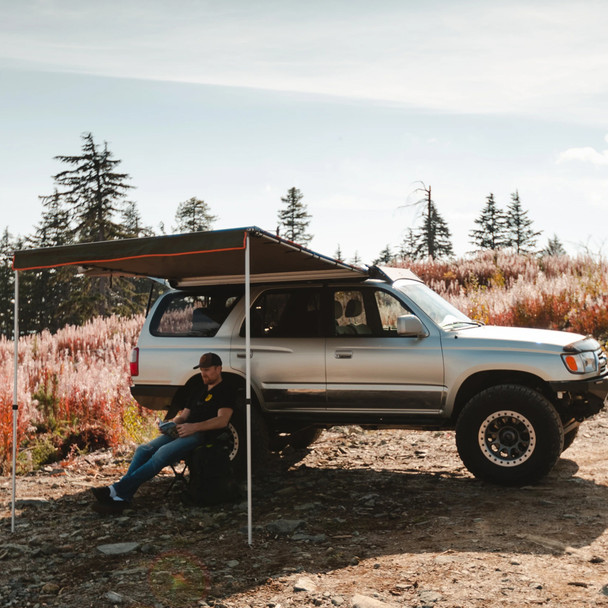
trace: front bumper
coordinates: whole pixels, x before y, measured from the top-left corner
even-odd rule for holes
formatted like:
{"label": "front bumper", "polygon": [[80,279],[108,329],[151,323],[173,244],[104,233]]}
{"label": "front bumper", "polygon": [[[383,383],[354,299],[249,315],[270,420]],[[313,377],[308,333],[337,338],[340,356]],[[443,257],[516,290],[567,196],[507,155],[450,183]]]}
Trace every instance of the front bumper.
{"label": "front bumper", "polygon": [[576,380],[552,382],[548,383],[555,392],[567,392],[574,396],[582,396],[589,395],[597,398],[604,402],[608,393],[608,374],[601,377],[584,380]]}
{"label": "front bumper", "polygon": [[608,394],[608,374],[603,377],[585,380],[578,380],[555,382],[550,383],[551,388],[558,394],[566,394],[570,396],[571,400],[570,407],[573,408],[569,411],[579,420],[592,416],[601,411],[606,404],[606,398]]}

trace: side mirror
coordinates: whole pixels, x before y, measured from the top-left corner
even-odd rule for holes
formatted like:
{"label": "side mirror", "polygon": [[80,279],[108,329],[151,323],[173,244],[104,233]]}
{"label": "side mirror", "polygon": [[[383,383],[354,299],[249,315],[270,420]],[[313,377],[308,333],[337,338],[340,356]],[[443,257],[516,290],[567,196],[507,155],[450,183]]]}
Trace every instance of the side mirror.
{"label": "side mirror", "polygon": [[408,337],[415,337],[419,338],[426,337],[429,335],[426,329],[418,317],[411,314],[399,316],[397,322],[397,332],[399,336]]}

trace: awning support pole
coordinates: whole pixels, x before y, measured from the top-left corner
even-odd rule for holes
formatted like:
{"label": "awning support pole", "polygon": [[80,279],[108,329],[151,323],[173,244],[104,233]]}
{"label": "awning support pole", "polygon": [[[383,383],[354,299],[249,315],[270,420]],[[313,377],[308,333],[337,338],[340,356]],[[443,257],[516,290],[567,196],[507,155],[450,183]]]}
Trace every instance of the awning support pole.
{"label": "awning support pole", "polygon": [[15,270],[14,291],[14,373],[13,398],[13,408],[12,453],[12,499],[11,506],[11,532],[15,532],[16,485],[16,466],[17,446],[18,436],[17,432],[18,410],[18,354],[19,332],[19,273]]}
{"label": "awning support pole", "polygon": [[251,338],[250,311],[250,237],[248,232],[246,232],[245,249],[245,289],[246,327],[245,338],[246,402],[246,435],[247,457],[247,493],[248,515],[248,544],[252,546],[252,492],[251,431]]}

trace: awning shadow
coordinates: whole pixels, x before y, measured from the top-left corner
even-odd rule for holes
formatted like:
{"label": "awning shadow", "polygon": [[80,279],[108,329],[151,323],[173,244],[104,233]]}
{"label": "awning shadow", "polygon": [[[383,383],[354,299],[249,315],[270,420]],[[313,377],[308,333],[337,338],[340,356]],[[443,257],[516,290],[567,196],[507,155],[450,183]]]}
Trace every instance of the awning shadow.
{"label": "awning shadow", "polygon": [[[147,575],[162,556],[177,552],[205,571],[211,596],[219,598],[251,590],[287,572],[323,573],[348,567],[361,561],[396,554],[451,553],[460,554],[498,552],[521,554],[558,554],[585,549],[604,533],[608,520],[608,487],[576,476],[576,463],[562,459],[544,483],[526,488],[507,488],[481,483],[461,470],[418,472],[362,468],[340,469],[299,466],[255,480],[253,496],[253,547],[248,547],[246,504],[199,508],[186,507],[180,503],[177,487],[166,497],[170,477],[160,477],[145,485],[132,508],[117,518],[102,517],[91,511],[89,490],[80,488],[55,500],[18,502],[18,530],[9,543],[24,546],[23,556],[8,554],[5,558],[33,566],[37,559],[48,559],[49,546],[56,545],[52,557],[55,571],[65,568],[71,575],[63,595],[77,597],[80,584],[110,576],[110,572],[128,567],[144,574],[123,586],[126,595],[143,603],[156,593]],[[138,549],[125,556],[103,556],[96,548],[106,542],[138,542]],[[54,538],[51,522],[61,520]],[[11,520],[6,516],[0,522],[6,530]],[[275,522],[289,523],[284,529]]]}

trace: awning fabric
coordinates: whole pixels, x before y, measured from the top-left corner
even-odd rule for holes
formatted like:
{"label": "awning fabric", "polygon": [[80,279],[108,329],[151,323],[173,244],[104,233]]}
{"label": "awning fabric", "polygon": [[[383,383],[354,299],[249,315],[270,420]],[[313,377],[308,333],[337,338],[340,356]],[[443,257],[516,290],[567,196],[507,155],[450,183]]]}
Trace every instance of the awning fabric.
{"label": "awning fabric", "polygon": [[305,279],[367,276],[367,270],[326,257],[255,227],[90,243],[48,248],[16,251],[13,261],[13,269],[19,271],[67,266],[81,266],[90,274],[106,274],[128,276],[143,276],[167,279],[175,287],[195,284],[240,282],[244,280],[243,258],[246,236],[250,236],[251,276],[252,282],[271,280],[301,280]]}

